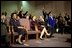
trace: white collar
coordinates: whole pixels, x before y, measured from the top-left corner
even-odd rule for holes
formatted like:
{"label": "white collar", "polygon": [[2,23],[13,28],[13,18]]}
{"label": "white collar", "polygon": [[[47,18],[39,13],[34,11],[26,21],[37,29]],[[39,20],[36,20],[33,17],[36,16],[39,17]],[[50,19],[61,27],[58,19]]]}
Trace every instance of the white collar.
{"label": "white collar", "polygon": [[50,16],[52,20],[53,20],[53,16]]}

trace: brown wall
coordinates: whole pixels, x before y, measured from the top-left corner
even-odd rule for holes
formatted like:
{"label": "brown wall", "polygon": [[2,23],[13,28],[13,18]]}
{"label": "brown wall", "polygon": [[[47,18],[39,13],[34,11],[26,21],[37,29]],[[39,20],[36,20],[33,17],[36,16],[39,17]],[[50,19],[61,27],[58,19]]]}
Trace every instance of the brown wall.
{"label": "brown wall", "polygon": [[52,11],[52,13],[57,16],[61,13],[63,17],[64,16],[66,12],[71,16],[71,2],[69,1],[44,1],[46,2],[42,1],[44,2],[36,2],[36,9],[35,7],[36,11],[36,14],[41,15],[42,15],[41,12],[44,5],[45,7],[45,9],[48,13],[51,9]]}
{"label": "brown wall", "polygon": [[7,11],[6,12],[8,13],[7,16],[10,16],[12,12],[15,12],[13,11],[17,10],[17,2],[15,1],[1,1],[1,12]]}
{"label": "brown wall", "polygon": [[45,7],[45,9],[48,13],[51,9],[53,14],[54,15],[58,16],[60,12],[61,13],[63,17],[66,12],[71,16],[71,1],[28,1],[27,7],[26,5],[24,6],[23,7],[21,2],[22,1],[11,1],[13,2],[9,1],[5,1],[7,2],[3,1],[5,2],[1,1],[1,12],[6,11],[8,12],[8,16],[10,16],[11,13],[15,11],[13,10],[20,10],[20,9],[22,5],[24,13],[25,11],[29,11],[29,13],[30,13],[34,16],[42,16],[42,9],[44,5]]}

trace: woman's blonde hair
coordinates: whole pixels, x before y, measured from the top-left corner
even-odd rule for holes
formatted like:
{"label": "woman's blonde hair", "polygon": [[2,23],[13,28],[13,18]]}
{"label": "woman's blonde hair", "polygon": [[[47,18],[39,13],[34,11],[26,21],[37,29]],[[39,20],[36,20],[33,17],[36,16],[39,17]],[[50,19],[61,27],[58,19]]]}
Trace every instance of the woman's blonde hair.
{"label": "woman's blonde hair", "polygon": [[33,19],[36,19],[38,17],[34,16],[33,15]]}

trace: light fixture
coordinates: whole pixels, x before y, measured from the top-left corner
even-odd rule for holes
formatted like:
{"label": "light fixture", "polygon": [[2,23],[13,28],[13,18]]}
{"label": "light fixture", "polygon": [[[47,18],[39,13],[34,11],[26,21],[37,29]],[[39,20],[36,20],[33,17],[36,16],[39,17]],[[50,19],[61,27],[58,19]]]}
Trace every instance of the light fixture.
{"label": "light fixture", "polygon": [[22,5],[25,6],[23,5],[27,5],[27,1],[22,1]]}

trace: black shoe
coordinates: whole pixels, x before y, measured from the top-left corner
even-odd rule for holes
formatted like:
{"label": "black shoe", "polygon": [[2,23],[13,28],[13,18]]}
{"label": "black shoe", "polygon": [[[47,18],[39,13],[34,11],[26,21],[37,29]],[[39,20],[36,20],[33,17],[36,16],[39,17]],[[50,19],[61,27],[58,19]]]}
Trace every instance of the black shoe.
{"label": "black shoe", "polygon": [[23,45],[23,43],[18,43],[20,42],[16,41],[17,44]]}
{"label": "black shoe", "polygon": [[55,36],[50,36],[47,38],[51,38]]}
{"label": "black shoe", "polygon": [[17,42],[17,44],[23,45],[23,43],[21,43]]}

